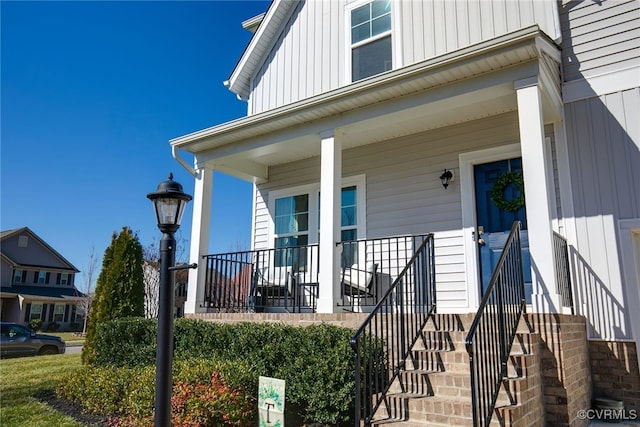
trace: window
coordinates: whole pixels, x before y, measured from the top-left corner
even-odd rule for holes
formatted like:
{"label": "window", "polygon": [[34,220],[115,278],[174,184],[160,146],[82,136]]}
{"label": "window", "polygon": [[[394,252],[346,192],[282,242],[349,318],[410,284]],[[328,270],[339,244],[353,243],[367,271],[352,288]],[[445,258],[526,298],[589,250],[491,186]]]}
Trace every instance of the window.
{"label": "window", "polygon": [[[275,249],[307,245],[309,241],[309,194],[303,194],[276,199],[275,206]],[[299,258],[300,251],[276,251],[275,266],[279,267],[284,266],[302,266],[306,265],[306,260]]]}
{"label": "window", "polygon": [[15,283],[24,283],[26,278],[26,271],[22,270],[14,270],[14,274],[13,281]]}
{"label": "window", "polygon": [[34,273],[34,283],[43,284],[48,283],[48,273],[43,271],[39,271]]}
{"label": "window", "polygon": [[[358,239],[357,228],[357,190],[355,186],[343,188],[341,198],[341,239],[343,242],[348,241],[354,241]],[[357,244],[353,244],[347,248],[343,248],[341,259],[343,266],[347,265],[349,266],[355,263],[357,259]]]}
{"label": "window", "polygon": [[[320,226],[320,193],[317,185],[310,185],[286,191],[290,194],[278,191],[271,193],[274,201],[271,208],[274,212],[274,248],[281,249],[318,243]],[[361,216],[365,212],[364,203],[364,174],[356,177],[344,178],[341,199],[341,240],[355,240],[364,233],[365,219]],[[292,266],[298,271],[306,271],[307,263],[307,250],[283,250],[275,252],[275,267]]]}
{"label": "window", "polygon": [[58,273],[58,278],[56,284],[61,285],[70,285],[70,281],[69,279],[70,275],[67,273]]}
{"label": "window", "polygon": [[391,0],[375,0],[351,11],[351,55],[352,77],[353,82],[378,74],[391,69],[392,65],[391,20]]}
{"label": "window", "polygon": [[29,321],[33,320],[37,320],[41,319],[42,313],[42,304],[38,303],[34,303],[31,305],[31,309],[29,317]]}
{"label": "window", "polygon": [[56,304],[54,308],[54,310],[53,321],[58,322],[58,323],[63,322],[64,318],[65,309],[65,305]]}

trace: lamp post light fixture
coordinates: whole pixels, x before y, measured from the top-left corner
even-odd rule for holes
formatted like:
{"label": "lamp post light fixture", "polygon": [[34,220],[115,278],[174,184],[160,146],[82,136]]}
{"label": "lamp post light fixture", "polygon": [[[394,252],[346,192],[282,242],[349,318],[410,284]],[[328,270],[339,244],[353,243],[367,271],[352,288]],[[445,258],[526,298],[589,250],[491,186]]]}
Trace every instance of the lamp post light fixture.
{"label": "lamp post light fixture", "polygon": [[174,271],[178,269],[189,268],[195,268],[195,264],[175,268],[175,251],[176,241],[173,234],[178,230],[187,203],[193,198],[184,192],[181,184],[173,181],[173,175],[169,174],[168,180],[160,183],[157,188],[156,192],[147,194],[147,198],[153,201],[158,227],[163,234],[160,243],[159,299],[156,364],[155,413],[155,427],[171,427],[171,398],[172,384],[171,369],[173,354],[173,345]]}

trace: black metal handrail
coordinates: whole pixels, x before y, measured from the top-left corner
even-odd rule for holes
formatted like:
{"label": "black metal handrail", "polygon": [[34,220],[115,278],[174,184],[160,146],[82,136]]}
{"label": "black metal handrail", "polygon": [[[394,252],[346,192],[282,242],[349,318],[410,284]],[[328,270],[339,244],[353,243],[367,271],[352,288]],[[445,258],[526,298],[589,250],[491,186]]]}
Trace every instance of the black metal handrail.
{"label": "black metal handrail", "polygon": [[517,220],[513,225],[487,289],[483,296],[480,306],[466,338],[466,349],[469,355],[470,363],[473,421],[473,426],[489,426],[502,382],[507,374],[507,364],[511,347],[515,337],[520,319],[526,308],[520,235],[521,223]]}
{"label": "black metal handrail", "polygon": [[355,354],[355,423],[359,426],[362,419],[365,425],[369,425],[375,412],[384,400],[384,396],[403,367],[411,349],[419,337],[429,317],[436,311],[434,239],[433,233],[415,237],[413,247],[417,247],[413,255],[370,314],[351,339],[351,345]]}
{"label": "black metal handrail", "polygon": [[561,302],[563,307],[570,308],[572,315],[574,311],[569,262],[567,238],[554,231],[553,236],[554,256],[556,276],[558,291],[561,297]]}

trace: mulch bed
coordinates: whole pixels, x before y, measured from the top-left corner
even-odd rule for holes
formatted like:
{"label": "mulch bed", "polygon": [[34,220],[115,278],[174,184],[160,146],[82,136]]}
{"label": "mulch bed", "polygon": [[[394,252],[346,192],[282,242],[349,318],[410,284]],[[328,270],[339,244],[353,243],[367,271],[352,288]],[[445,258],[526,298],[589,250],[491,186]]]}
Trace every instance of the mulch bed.
{"label": "mulch bed", "polygon": [[83,406],[75,402],[64,399],[58,398],[52,389],[39,394],[35,397],[42,402],[48,405],[57,411],[72,418],[88,427],[108,427],[107,416],[87,412]]}

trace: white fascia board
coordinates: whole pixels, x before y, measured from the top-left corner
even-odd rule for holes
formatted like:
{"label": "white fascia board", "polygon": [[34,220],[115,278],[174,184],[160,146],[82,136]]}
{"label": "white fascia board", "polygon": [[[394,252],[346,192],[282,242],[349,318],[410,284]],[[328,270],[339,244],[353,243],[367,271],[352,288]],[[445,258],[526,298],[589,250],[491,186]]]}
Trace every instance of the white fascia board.
{"label": "white fascia board", "polygon": [[289,16],[289,12],[297,2],[290,0],[273,0],[252,38],[237,64],[228,80],[224,82],[227,87],[241,99],[248,100],[250,89],[250,80],[258,68],[261,64],[261,59],[274,43],[285,18]]}

